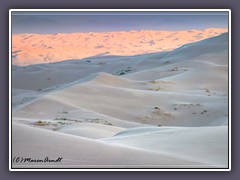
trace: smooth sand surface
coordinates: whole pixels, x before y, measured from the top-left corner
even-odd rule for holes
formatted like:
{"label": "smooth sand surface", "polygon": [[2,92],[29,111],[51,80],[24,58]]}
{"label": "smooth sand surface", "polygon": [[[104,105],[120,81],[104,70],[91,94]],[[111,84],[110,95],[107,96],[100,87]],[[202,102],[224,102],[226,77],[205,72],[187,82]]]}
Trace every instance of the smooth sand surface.
{"label": "smooth sand surface", "polygon": [[30,168],[39,167],[58,167],[64,168],[68,167],[77,168],[110,167],[108,168],[125,167],[157,167],[161,166],[165,167],[186,167],[194,164],[197,167],[202,167],[203,163],[197,163],[175,157],[165,154],[161,154],[137,148],[120,145],[115,145],[82,137],[70,135],[63,133],[50,131],[37,128],[28,127],[24,125],[13,124],[13,145],[13,157],[30,157],[34,160],[40,160],[48,157],[51,159],[55,160],[59,157],[63,158],[60,163],[38,163],[32,162],[18,163],[14,163],[13,167],[19,168],[26,167]]}
{"label": "smooth sand surface", "polygon": [[[188,158],[181,157],[176,154],[172,155],[167,150],[153,151],[148,149],[152,147],[142,148],[144,147],[131,146],[124,144],[114,144],[103,141],[107,140],[94,140],[82,137],[70,135],[63,133],[50,131],[37,128],[28,127],[24,125],[13,124],[14,131],[13,132],[13,157],[22,157],[26,158],[31,157],[32,161],[37,160],[43,160],[47,157],[50,159],[55,160],[59,157],[63,158],[62,161],[58,163],[44,162],[39,163],[26,161],[21,163],[14,163],[13,168],[39,168],[43,167],[56,168],[99,168],[103,167],[112,168],[143,168],[141,167],[150,168],[188,168],[186,167],[195,168],[207,167],[210,168],[226,167],[226,153],[222,152],[222,147],[212,148],[220,155],[224,154],[225,156],[222,157],[223,161],[218,160],[214,162],[211,158],[203,163],[199,160],[195,161],[187,160]],[[179,150],[179,144],[183,148],[183,144],[179,143],[171,145]],[[203,151],[207,154],[211,153],[211,147]],[[160,135],[157,135],[152,142],[155,143],[154,140]],[[200,144],[197,146],[206,145],[205,143]],[[132,140],[131,135],[128,141]],[[149,142],[145,144],[149,147]],[[210,140],[206,142],[212,143]],[[202,153],[201,149],[197,149]],[[221,141],[226,141],[226,138]],[[188,145],[184,144],[185,148]],[[211,163],[207,164],[210,160]],[[227,148],[223,148],[224,151]],[[217,137],[218,139],[222,137]],[[217,151],[221,150],[221,152]]]}
{"label": "smooth sand surface", "polygon": [[185,45],[172,51],[130,56],[107,56],[95,57],[79,60],[74,60],[45,64],[37,64],[24,67],[16,66],[12,68],[13,77],[12,112],[13,119],[12,136],[12,157],[29,157],[37,159],[48,157],[52,158],[63,157],[62,163],[43,163],[29,162],[21,163],[13,162],[13,167],[20,168],[26,167],[79,168],[106,167],[111,168],[120,167],[149,168],[147,167],[168,168],[227,168],[228,164],[228,33],[218,36]]}

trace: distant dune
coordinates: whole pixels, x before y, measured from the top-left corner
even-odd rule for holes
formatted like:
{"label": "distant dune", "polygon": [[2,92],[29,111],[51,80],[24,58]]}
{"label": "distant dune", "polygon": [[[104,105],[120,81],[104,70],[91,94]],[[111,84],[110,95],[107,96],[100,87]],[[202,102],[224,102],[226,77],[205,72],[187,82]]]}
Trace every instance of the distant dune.
{"label": "distant dune", "polygon": [[12,36],[12,50],[13,64],[21,66],[42,63],[55,62],[70,59],[79,59],[92,56],[115,55],[127,56],[132,55],[158,52],[169,51],[179,47],[186,43],[199,41],[200,40],[211,37],[227,32],[227,29],[223,28],[210,28],[208,29],[200,30],[170,31],[158,31],[152,30],[130,31],[109,32],[101,33],[82,33],[60,34],[18,34]]}

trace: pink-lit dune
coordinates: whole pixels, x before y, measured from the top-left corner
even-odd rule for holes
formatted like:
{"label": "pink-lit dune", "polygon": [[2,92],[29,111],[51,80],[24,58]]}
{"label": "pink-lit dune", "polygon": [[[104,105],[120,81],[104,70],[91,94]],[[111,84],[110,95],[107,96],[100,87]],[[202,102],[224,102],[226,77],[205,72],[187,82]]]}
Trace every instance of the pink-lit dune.
{"label": "pink-lit dune", "polygon": [[172,31],[156,31],[152,30],[130,31],[109,32],[99,33],[82,33],[60,34],[18,34],[12,36],[12,48],[13,64],[18,65],[27,65],[41,63],[55,62],[70,59],[79,59],[92,56],[101,55],[132,55],[156,52],[167,51],[172,50],[190,42],[195,42],[200,40],[218,35],[228,31],[224,28],[208,28],[210,29],[198,30]]}

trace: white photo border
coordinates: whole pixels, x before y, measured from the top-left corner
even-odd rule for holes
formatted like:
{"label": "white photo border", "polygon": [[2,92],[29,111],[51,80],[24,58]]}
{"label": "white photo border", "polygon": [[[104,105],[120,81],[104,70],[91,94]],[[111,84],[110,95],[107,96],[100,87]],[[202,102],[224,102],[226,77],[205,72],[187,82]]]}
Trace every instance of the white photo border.
{"label": "white photo border", "polygon": [[[231,9],[10,9],[9,12],[9,171],[231,171]],[[198,168],[200,169],[194,168],[168,168],[170,169],[164,168],[110,168],[68,168],[12,168],[12,22],[12,12],[24,12],[22,11],[29,12],[27,11],[44,12],[46,11],[51,12],[89,12],[87,11],[96,12],[106,12],[110,11],[123,12],[168,12],[222,12],[228,12],[228,30],[229,38],[228,45],[229,49],[228,64],[228,89],[229,93],[228,98],[228,113],[229,111],[228,120],[228,168]]]}

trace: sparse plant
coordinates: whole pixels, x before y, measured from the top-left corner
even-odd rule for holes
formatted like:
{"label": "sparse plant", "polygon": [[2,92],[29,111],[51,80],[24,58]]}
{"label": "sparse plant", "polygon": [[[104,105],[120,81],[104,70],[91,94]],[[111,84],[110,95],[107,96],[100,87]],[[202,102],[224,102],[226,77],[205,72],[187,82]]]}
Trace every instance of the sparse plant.
{"label": "sparse plant", "polygon": [[112,123],[111,123],[107,121],[106,122],[105,120],[104,125],[108,125],[112,126]]}
{"label": "sparse plant", "polygon": [[149,81],[154,84],[158,84],[160,82],[157,80],[151,80],[153,81]]}
{"label": "sparse plant", "polygon": [[168,61],[166,61],[161,64],[169,64],[171,62]]}
{"label": "sparse plant", "polygon": [[175,68],[171,69],[171,71],[178,71],[178,67],[173,67]]}
{"label": "sparse plant", "polygon": [[210,92],[208,88],[204,89],[207,90],[205,91],[209,93]]}
{"label": "sparse plant", "polygon": [[42,126],[47,125],[46,121],[42,121],[40,120],[35,123],[35,124],[39,126]]}
{"label": "sparse plant", "polygon": [[112,126],[112,123],[111,123],[106,124]]}
{"label": "sparse plant", "polygon": [[62,111],[62,114],[68,114],[68,112],[66,111]]}
{"label": "sparse plant", "polygon": [[63,122],[62,122],[58,121],[60,122],[56,122],[61,125],[65,125],[67,123]]}
{"label": "sparse plant", "polygon": [[200,113],[203,114],[207,112],[207,110],[204,110],[204,111]]}
{"label": "sparse plant", "polygon": [[62,118],[55,118],[55,120],[69,120],[66,118],[60,117]]}
{"label": "sparse plant", "polygon": [[131,67],[127,67],[126,69],[123,69],[119,71],[116,73],[114,74],[117,75],[124,75],[128,72],[131,71]]}

